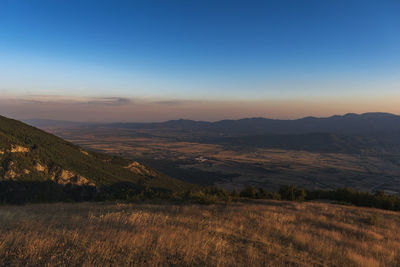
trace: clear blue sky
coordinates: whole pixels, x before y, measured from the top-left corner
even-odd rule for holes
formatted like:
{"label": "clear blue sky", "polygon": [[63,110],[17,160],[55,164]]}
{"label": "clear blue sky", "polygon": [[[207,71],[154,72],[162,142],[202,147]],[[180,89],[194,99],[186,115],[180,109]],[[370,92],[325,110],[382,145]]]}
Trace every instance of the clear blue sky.
{"label": "clear blue sky", "polygon": [[60,0],[36,1],[0,0],[0,90],[1,94],[73,96],[96,97],[100,96],[179,99],[193,100],[200,99],[227,100],[251,99],[328,98],[335,96],[382,96],[393,97],[399,92],[400,58],[400,0],[367,1],[281,0],[271,1],[192,1],[188,0],[174,1],[88,1]]}

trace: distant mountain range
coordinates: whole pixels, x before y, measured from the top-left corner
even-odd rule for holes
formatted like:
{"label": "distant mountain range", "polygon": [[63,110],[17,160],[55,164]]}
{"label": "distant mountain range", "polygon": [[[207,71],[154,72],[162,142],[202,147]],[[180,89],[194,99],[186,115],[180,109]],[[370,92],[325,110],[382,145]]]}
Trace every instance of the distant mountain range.
{"label": "distant mountain range", "polygon": [[119,128],[139,128],[149,129],[166,128],[184,130],[199,130],[217,132],[230,135],[235,134],[296,134],[319,133],[356,134],[377,134],[388,133],[386,134],[400,133],[400,116],[388,113],[370,113],[358,114],[350,113],[341,116],[337,115],[325,118],[309,117],[291,120],[285,120],[262,118],[250,118],[234,120],[223,120],[215,122],[198,121],[182,119],[156,123],[110,123],[106,124],[65,121],[38,119],[25,120],[26,123],[39,127],[50,126],[80,126],[84,125],[95,126],[103,126]]}
{"label": "distant mountain range", "polygon": [[193,130],[201,130],[217,132],[231,135],[236,134],[296,134],[319,133],[356,134],[377,134],[386,133],[391,134],[396,133],[400,133],[400,116],[387,113],[372,113],[356,114],[351,113],[341,116],[337,115],[325,118],[307,117],[301,119],[289,120],[285,120],[262,118],[250,118],[235,120],[224,120],[215,122],[211,122],[187,120],[174,120],[158,123],[113,123],[108,125],[112,127],[133,128],[165,128]]}
{"label": "distant mountain range", "polygon": [[105,124],[83,123],[42,120],[27,120],[28,123],[44,128],[49,127],[61,128],[66,127],[82,127],[95,129],[98,127],[112,129],[139,130],[146,130],[153,133],[157,131],[169,132],[176,140],[189,141],[194,141],[202,143],[216,143],[246,146],[268,147],[326,152],[361,153],[361,151],[400,152],[400,116],[387,113],[372,113],[356,114],[351,113],[341,116],[337,115],[325,118],[308,117],[292,120],[284,120],[261,118],[251,118],[235,120],[224,120],[213,122],[186,120],[182,119],[156,123],[109,123]]}

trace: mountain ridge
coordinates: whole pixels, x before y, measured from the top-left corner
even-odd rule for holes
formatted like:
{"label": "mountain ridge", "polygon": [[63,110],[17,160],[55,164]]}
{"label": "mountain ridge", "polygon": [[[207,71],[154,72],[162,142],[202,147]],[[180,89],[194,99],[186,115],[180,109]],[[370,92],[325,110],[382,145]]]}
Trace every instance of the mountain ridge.
{"label": "mountain ridge", "polygon": [[94,127],[105,126],[119,128],[169,128],[193,130],[197,130],[218,131],[239,134],[245,133],[260,134],[288,134],[321,133],[362,134],[386,132],[387,133],[400,132],[400,116],[395,114],[380,112],[370,112],[361,114],[349,113],[342,115],[335,115],[328,117],[316,117],[310,116],[298,119],[273,119],[260,117],[237,119],[238,120],[228,119],[213,122],[184,119],[170,120],[162,122],[122,122],[100,123],[90,123],[36,119],[26,120],[26,122],[39,127],[67,125]]}
{"label": "mountain ridge", "polygon": [[231,135],[238,135],[281,134],[296,134],[319,133],[354,134],[366,135],[367,134],[395,134],[400,133],[400,116],[388,113],[369,112],[371,113],[358,114],[350,113],[341,116],[337,115],[321,118],[312,117],[290,120],[286,120],[263,118],[247,118],[235,120],[224,120],[213,122],[186,120],[182,119],[156,123],[118,123],[98,124],[109,127],[122,128],[148,129],[167,128],[183,130],[201,130]]}

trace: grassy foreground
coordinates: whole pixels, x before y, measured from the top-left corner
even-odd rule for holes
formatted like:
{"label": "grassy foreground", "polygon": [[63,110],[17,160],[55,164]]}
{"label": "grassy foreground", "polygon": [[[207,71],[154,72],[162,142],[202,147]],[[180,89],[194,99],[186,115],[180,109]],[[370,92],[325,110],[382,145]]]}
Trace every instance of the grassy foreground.
{"label": "grassy foreground", "polygon": [[373,209],[318,203],[303,203],[276,201],[261,201],[255,203],[206,206],[202,205],[85,203],[69,204],[35,204],[23,206],[0,206],[0,266],[19,265],[42,266],[72,266],[76,265],[97,266],[115,265],[122,266],[157,266],[175,265],[186,266],[191,265],[206,266],[400,266],[400,213]]}

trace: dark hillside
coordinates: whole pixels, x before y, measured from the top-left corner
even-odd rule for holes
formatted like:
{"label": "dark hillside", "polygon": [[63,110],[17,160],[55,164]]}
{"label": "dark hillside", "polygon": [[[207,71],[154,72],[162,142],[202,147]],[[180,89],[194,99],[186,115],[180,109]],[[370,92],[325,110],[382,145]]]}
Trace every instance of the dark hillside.
{"label": "dark hillside", "polygon": [[155,170],[134,161],[84,150],[82,148],[53,135],[15,120],[10,119],[0,116],[0,181],[29,181],[33,182],[46,181],[52,181],[59,184],[82,186],[93,186],[97,187],[110,186],[123,183],[138,184],[145,187],[157,188],[161,190],[176,190],[187,188],[189,185],[164,175]]}

